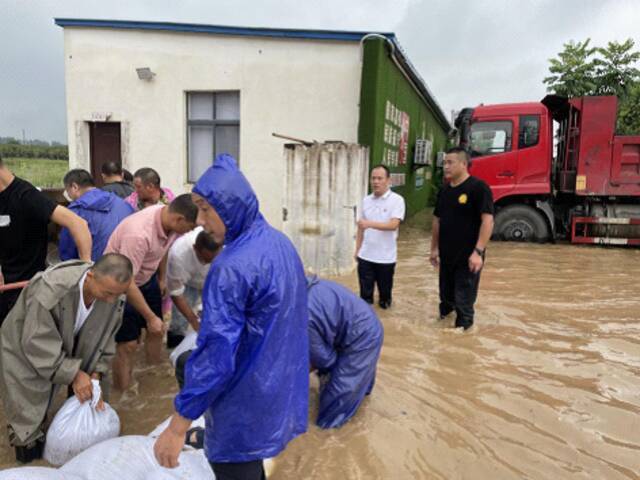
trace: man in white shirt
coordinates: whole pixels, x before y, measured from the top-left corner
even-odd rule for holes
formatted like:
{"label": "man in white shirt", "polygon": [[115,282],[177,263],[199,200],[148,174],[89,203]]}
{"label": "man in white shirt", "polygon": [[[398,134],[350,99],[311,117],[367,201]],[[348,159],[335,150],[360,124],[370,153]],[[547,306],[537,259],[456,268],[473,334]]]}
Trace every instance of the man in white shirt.
{"label": "man in white shirt", "polygon": [[169,251],[167,266],[167,287],[173,303],[171,324],[167,336],[167,347],[172,348],[178,345],[184,337],[189,325],[195,330],[199,330],[199,319],[194,307],[200,300],[203,287],[212,261],[221,250],[222,246],[214,241],[212,236],[206,233],[201,226],[177,239]]}
{"label": "man in white shirt", "polygon": [[359,215],[355,256],[358,263],[358,274],[360,286],[360,295],[362,299],[371,304],[373,303],[374,286],[377,285],[379,297],[379,306],[384,309],[390,307],[392,302],[392,294],[393,278],[397,256],[397,239],[400,222],[405,218],[405,203],[403,197],[390,190],[390,173],[388,168],[382,164],[372,168],[370,180],[372,193],[364,198]]}

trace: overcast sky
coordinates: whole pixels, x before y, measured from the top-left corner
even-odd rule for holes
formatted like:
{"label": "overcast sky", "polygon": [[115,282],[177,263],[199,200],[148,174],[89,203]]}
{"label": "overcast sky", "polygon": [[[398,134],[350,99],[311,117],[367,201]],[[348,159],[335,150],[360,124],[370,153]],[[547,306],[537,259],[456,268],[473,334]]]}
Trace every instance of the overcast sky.
{"label": "overcast sky", "polygon": [[22,137],[23,128],[27,137],[66,142],[65,106],[62,29],[53,24],[53,17],[63,17],[184,22],[243,26],[379,31],[393,31],[448,116],[451,110],[483,103],[540,100],[546,91],[541,79],[547,74],[548,58],[555,56],[565,42],[591,37],[595,45],[604,45],[607,41],[633,38],[640,49],[640,9],[636,0],[327,0],[320,2],[293,0],[276,1],[262,0],[0,0],[0,136]]}

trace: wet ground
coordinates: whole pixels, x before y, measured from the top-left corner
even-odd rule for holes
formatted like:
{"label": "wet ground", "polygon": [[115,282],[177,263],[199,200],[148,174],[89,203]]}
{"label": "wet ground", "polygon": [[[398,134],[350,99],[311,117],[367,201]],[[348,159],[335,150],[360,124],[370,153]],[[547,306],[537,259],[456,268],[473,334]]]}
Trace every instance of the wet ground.
{"label": "wet ground", "polygon": [[[640,250],[548,245],[491,244],[482,278],[475,326],[465,334],[452,328],[453,319],[437,321],[437,273],[427,264],[428,240],[425,217],[419,217],[403,227],[392,310],[379,312],[386,331],[375,390],[351,422],[339,430],[323,431],[310,424],[308,433],[294,441],[275,461],[270,479],[594,479],[640,479]],[[137,396],[131,392],[113,402],[121,416],[125,434],[145,434],[170,414],[175,386],[168,363],[160,367],[139,367]],[[12,455],[4,437],[0,435],[0,467],[10,466]],[[337,279],[355,290],[357,279],[352,276]],[[318,384],[313,381],[311,419],[314,415]]]}

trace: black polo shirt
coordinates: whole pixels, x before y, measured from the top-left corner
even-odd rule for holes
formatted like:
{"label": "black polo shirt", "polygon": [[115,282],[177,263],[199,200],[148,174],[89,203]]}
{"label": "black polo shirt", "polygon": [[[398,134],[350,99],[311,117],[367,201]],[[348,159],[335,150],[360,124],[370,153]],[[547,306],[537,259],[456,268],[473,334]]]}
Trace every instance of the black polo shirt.
{"label": "black polo shirt", "polygon": [[494,214],[494,208],[491,190],[485,182],[471,175],[462,183],[454,187],[449,184],[444,185],[439,191],[435,208],[433,214],[440,220],[439,243],[440,261],[444,264],[453,264],[466,263],[473,251],[478,239],[482,214]]}
{"label": "black polo shirt", "polygon": [[6,189],[0,193],[0,264],[5,283],[11,283],[30,279],[34,274],[45,269],[48,233],[47,228],[51,216],[57,204],[28,182],[16,177]]}

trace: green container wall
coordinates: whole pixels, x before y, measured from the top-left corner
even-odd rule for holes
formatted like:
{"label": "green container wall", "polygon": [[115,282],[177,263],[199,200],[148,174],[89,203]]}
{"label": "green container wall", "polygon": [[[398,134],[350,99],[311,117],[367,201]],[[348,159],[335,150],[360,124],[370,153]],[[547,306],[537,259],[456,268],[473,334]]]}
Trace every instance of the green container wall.
{"label": "green container wall", "polygon": [[[441,171],[436,172],[436,162],[437,152],[445,150],[448,142],[447,129],[438,121],[428,105],[421,97],[389,56],[389,51],[385,41],[381,39],[371,39],[364,43],[359,129],[357,142],[370,147],[370,167],[383,163],[388,165],[392,173],[405,173],[405,186],[392,187],[394,191],[402,195],[405,199],[408,217],[428,206],[433,204],[441,177]],[[397,147],[385,141],[385,123],[388,131],[400,129],[394,122],[387,120],[388,108],[387,102],[409,115],[409,132],[405,165],[390,166],[383,159],[387,150],[397,151]],[[431,165],[417,171],[412,168],[416,142],[417,138],[427,138],[433,141]]]}

